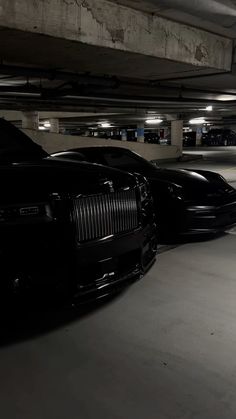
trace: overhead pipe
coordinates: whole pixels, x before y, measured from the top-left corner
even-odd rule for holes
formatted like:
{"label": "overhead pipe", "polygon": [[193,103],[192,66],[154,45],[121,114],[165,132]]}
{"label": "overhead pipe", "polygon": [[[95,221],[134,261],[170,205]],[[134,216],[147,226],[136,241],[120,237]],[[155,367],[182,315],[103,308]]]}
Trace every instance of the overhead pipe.
{"label": "overhead pipe", "polygon": [[206,104],[208,103],[214,105],[224,106],[229,103],[231,105],[236,103],[236,100],[223,101],[223,102],[216,99],[202,99],[180,96],[173,96],[169,97],[163,96],[157,96],[150,99],[150,96],[134,96],[130,97],[126,95],[113,96],[104,94],[100,95],[94,95],[94,92],[90,94],[89,93],[83,94],[74,91],[70,89],[63,92],[63,94],[59,94],[53,90],[51,91],[47,89],[46,90],[32,86],[26,89],[20,86],[16,87],[0,86],[0,98],[9,98],[13,99],[14,94],[16,98],[23,97],[38,97],[39,100],[50,101],[50,99],[54,99],[60,100],[61,97],[69,101],[75,100],[86,101],[93,101],[97,103],[101,102],[110,103],[121,103],[125,105],[130,104],[138,104],[157,106],[161,104],[171,103],[174,104],[184,103],[200,104]]}
{"label": "overhead pipe", "polygon": [[97,76],[92,76],[89,74],[83,74],[67,72],[51,69],[46,69],[48,70],[27,67],[4,65],[3,63],[0,67],[0,74],[8,76],[13,76],[17,77],[22,76],[28,78],[32,77],[33,78],[52,80],[65,80],[69,82],[75,82],[79,84],[86,85],[99,85],[110,88],[116,88],[119,83],[117,78],[113,76],[112,77],[106,76],[101,77]]}
{"label": "overhead pipe", "polygon": [[[78,90],[79,87],[96,88],[114,89],[120,87],[125,87],[127,88],[132,87],[150,89],[156,88],[160,90],[167,90],[172,92],[176,92],[176,94],[183,94],[183,92],[208,94],[229,95],[230,93],[226,91],[213,90],[198,88],[186,87],[182,85],[178,86],[163,85],[162,83],[166,81],[172,81],[176,80],[197,78],[210,76],[212,75],[229,74],[230,72],[213,73],[205,75],[202,74],[196,75],[162,79],[146,82],[141,80],[135,81],[127,79],[120,80],[115,77],[104,77],[92,76],[88,74],[84,74],[82,75],[77,73],[63,72],[56,70],[48,70],[24,67],[12,66],[2,64],[0,67],[0,73],[6,74],[6,80],[10,77],[17,77],[22,76],[28,78],[32,77],[32,78],[52,80],[64,80],[63,85],[58,88],[55,88],[55,92],[60,92],[61,94],[65,85],[72,85],[73,90]],[[32,90],[32,84],[27,83],[21,88],[29,90],[29,85]],[[4,89],[11,91],[9,86],[0,86],[0,91],[4,91]],[[54,96],[59,96],[59,93],[54,93]],[[50,92],[50,88],[48,91],[44,90],[44,93]],[[15,85],[13,89],[18,88]]]}
{"label": "overhead pipe", "polygon": [[198,74],[182,76],[175,76],[157,79],[152,81],[152,82],[150,83],[155,85],[156,83],[173,81],[193,79],[197,79],[207,77],[222,75],[232,74],[232,70],[228,71],[226,71],[220,72],[221,71],[216,72],[212,72],[207,74]]}
{"label": "overhead pipe", "polygon": [[[131,100],[138,100],[142,99],[150,101],[154,100],[157,98],[163,98],[167,101],[170,101],[178,99],[178,101],[185,101],[189,100],[198,101],[206,103],[215,103],[222,103],[216,99],[207,99],[203,98],[199,99],[194,97],[189,97],[190,93],[196,94],[196,93],[208,95],[219,95],[236,96],[236,94],[227,91],[209,90],[194,88],[188,88],[184,86],[179,87],[165,86],[160,86],[160,89],[162,92],[167,90],[171,93],[177,96],[158,96],[158,90],[155,96],[141,96],[143,95],[135,96],[133,95],[131,99],[128,95],[123,96],[121,95],[114,96],[114,93],[110,94],[101,93],[95,96],[99,98],[100,96],[112,99],[119,100],[120,97]],[[52,88],[50,89],[26,83],[28,84],[23,85],[3,86],[0,85],[0,93],[7,93],[11,94],[16,93],[29,94],[34,93],[42,96],[42,98],[46,100],[54,97],[75,96],[73,97],[82,96],[86,97],[94,95],[96,89],[93,87],[85,89],[83,87],[71,88]],[[232,99],[228,102],[232,103]],[[185,92],[188,96],[184,95]]]}

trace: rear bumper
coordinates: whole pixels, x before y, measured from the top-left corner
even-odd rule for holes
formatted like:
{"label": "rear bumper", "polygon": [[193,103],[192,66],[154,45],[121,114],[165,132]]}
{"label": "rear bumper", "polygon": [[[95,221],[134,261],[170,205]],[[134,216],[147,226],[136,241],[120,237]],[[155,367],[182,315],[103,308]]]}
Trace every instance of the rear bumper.
{"label": "rear bumper", "polygon": [[222,231],[227,227],[231,225],[236,223],[236,202],[232,202],[221,206],[191,206],[186,208],[186,223],[185,228],[183,234],[203,234],[216,233]]}

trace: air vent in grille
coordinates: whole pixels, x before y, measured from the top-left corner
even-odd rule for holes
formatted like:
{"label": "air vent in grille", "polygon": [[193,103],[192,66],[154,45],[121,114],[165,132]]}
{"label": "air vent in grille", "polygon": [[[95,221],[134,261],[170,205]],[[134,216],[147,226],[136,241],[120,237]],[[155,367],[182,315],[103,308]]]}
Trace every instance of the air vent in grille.
{"label": "air vent in grille", "polygon": [[101,195],[95,195],[84,197],[80,197],[74,200],[73,201],[73,218],[76,228],[77,240],[81,242],[102,238],[107,236],[117,234],[135,229],[138,225],[138,211],[135,190],[123,191]]}

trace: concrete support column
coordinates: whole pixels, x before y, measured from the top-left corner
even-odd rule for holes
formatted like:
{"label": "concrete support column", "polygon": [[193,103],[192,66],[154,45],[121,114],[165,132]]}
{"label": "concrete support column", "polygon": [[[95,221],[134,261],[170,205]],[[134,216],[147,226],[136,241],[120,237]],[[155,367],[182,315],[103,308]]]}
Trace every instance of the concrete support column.
{"label": "concrete support column", "polygon": [[144,123],[141,123],[137,124],[137,142],[141,142],[144,143]]}
{"label": "concrete support column", "polygon": [[38,112],[34,111],[30,111],[28,112],[22,112],[22,128],[25,129],[38,130],[39,124],[39,116]]}
{"label": "concrete support column", "polygon": [[50,133],[57,133],[58,135],[59,131],[59,119],[55,118],[51,118],[53,119],[50,119],[50,130],[49,128]]}
{"label": "concrete support column", "polygon": [[202,132],[202,127],[197,127],[196,132],[196,146],[201,146]]}
{"label": "concrete support column", "polygon": [[174,145],[178,147],[182,154],[183,144],[183,121],[181,120],[174,120],[172,121],[171,122],[171,145]]}
{"label": "concrete support column", "polygon": [[122,129],[121,133],[121,137],[122,141],[127,141],[127,131],[124,129]]}

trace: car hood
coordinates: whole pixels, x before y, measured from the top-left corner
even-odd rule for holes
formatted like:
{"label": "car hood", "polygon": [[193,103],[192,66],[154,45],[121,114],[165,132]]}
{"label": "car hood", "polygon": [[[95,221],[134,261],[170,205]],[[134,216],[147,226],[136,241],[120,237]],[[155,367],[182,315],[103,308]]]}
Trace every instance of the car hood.
{"label": "car hood", "polygon": [[8,201],[34,198],[45,197],[53,193],[63,194],[64,197],[68,194],[77,195],[83,195],[113,192],[117,190],[122,190],[135,187],[137,183],[135,176],[126,173],[115,169],[112,169],[97,165],[86,163],[75,163],[53,158],[47,158],[42,160],[27,162],[16,163],[7,165],[0,165],[0,173],[1,179],[6,179],[1,184],[0,190],[1,190],[0,202],[4,202],[7,197]]}
{"label": "car hood", "polygon": [[236,200],[236,190],[228,184],[220,174],[214,172],[202,170],[180,169],[175,170],[167,169],[156,169],[151,176],[152,180],[164,181],[176,184],[182,188],[184,197],[188,200],[192,201],[205,202],[205,199],[208,204],[216,205],[229,202],[232,200]]}
{"label": "car hood", "polygon": [[6,179],[5,183],[1,181],[1,191],[5,190],[14,191],[15,194],[30,190],[30,192],[42,190],[47,191],[58,190],[66,192],[74,192],[82,194],[105,192],[110,192],[121,188],[134,187],[137,183],[136,177],[116,169],[90,163],[68,161],[63,159],[50,157],[39,145],[35,143],[24,133],[9,122],[0,117],[0,169],[1,179]]}
{"label": "car hood", "polygon": [[[217,186],[222,183],[222,179],[219,174],[213,172],[201,170],[183,169],[164,169],[160,168],[155,170],[155,175],[160,179],[173,182],[183,187],[187,187],[195,185],[200,185],[204,187],[214,186],[213,185]],[[154,176],[154,171],[153,174]]]}
{"label": "car hood", "polygon": [[235,195],[236,191],[224,180],[220,174],[210,171],[190,169],[180,169],[150,168],[140,169],[141,173],[146,176],[154,188],[158,190],[158,185],[169,184],[174,184],[181,187],[183,194],[187,200],[193,201],[206,200],[210,203],[217,204],[222,197],[230,196],[230,199],[236,199]]}
{"label": "car hood", "polygon": [[[135,169],[138,172],[149,178],[149,179],[163,181],[174,183],[182,187],[192,187],[197,185],[201,185],[202,187],[206,187],[214,185],[218,185],[222,183],[222,177],[218,173],[207,171],[202,170],[182,169],[171,169],[161,168],[153,166],[154,167],[142,166],[141,165]],[[128,170],[128,167],[125,169]]]}

